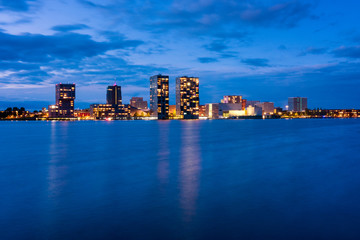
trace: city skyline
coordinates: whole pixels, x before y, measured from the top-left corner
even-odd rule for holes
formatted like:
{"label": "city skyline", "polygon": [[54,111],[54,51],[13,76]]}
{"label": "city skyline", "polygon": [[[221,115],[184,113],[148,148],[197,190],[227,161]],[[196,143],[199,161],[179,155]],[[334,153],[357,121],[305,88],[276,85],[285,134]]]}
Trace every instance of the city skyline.
{"label": "city skyline", "polygon": [[[80,90],[75,107],[83,108],[87,105],[103,101],[103,87],[113,84],[115,77],[122,88],[124,102],[129,102],[131,97],[142,97],[149,101],[148,77],[161,73],[169,75],[169,92],[175,92],[175,78],[183,75],[200,77],[201,104],[217,102],[225,95],[242,95],[245,99],[275,102],[276,106],[285,107],[288,96],[305,96],[312,100],[308,108],[358,108],[360,100],[357,90],[360,86],[360,33],[357,26],[360,19],[356,10],[360,5],[357,1],[287,1],[276,0],[235,2],[231,1],[153,1],[149,3],[136,2],[67,0],[46,2],[42,0],[0,1],[0,62],[0,109],[24,103],[26,108],[33,109],[53,104],[53,85],[60,82],[74,82]],[[175,95],[170,93],[170,104],[175,104]]]}

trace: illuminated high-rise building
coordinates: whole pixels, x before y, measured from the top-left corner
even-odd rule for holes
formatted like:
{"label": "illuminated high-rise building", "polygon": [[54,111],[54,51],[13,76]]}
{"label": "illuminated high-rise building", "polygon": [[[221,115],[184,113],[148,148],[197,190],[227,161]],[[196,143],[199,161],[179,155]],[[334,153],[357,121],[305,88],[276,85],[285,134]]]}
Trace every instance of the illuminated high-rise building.
{"label": "illuminated high-rise building", "polygon": [[108,86],[106,95],[106,99],[107,103],[105,104],[94,104],[90,105],[90,116],[94,119],[104,119],[108,118],[113,119],[128,119],[130,116],[130,111],[129,106],[123,105],[122,103],[121,86],[117,86],[115,83],[113,86]]}
{"label": "illuminated high-rise building", "polygon": [[184,119],[199,119],[199,78],[195,77],[190,77],[184,76],[176,78],[176,111],[178,116]]}
{"label": "illuminated high-rise building", "polygon": [[288,100],[288,109],[289,111],[300,112],[304,112],[307,108],[307,98],[301,97],[289,97]]}
{"label": "illuminated high-rise building", "polygon": [[156,117],[159,119],[168,119],[169,117],[169,76],[165,76],[160,74],[150,77],[150,105],[151,115],[152,117]]}
{"label": "illuminated high-rise building", "polygon": [[56,88],[55,86],[56,92],[56,104],[54,105],[49,106],[49,117],[52,118],[73,118],[74,116],[74,111],[75,89],[75,84],[65,84],[59,83],[61,84],[56,84]]}
{"label": "illuminated high-rise building", "polygon": [[121,105],[122,103],[121,86],[117,86],[115,83],[113,86],[108,86],[107,90],[107,94],[106,98],[107,100],[107,104],[117,105]]}

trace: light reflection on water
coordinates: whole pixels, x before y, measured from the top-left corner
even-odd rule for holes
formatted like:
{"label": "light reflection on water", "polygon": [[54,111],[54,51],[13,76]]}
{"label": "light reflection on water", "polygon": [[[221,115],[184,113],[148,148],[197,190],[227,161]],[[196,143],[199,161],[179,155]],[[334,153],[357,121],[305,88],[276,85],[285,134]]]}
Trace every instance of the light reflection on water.
{"label": "light reflection on water", "polygon": [[181,187],[180,200],[180,205],[184,212],[184,217],[185,221],[190,221],[192,216],[196,213],[196,201],[198,196],[199,186],[199,177],[201,169],[201,152],[199,142],[199,121],[188,121],[183,124],[182,131],[181,147],[180,180]]}
{"label": "light reflection on water", "polygon": [[358,227],[360,223],[360,174],[360,120],[255,120],[251,121],[158,121],[76,122],[0,122],[0,191],[0,239],[204,239],[360,239]]}

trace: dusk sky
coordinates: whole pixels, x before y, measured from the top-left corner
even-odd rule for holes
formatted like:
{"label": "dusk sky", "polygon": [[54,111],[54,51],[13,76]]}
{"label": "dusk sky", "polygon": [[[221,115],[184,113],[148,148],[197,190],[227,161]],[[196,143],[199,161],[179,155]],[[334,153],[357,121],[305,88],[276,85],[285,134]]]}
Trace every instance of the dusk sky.
{"label": "dusk sky", "polygon": [[209,0],[137,1],[103,0],[0,0],[0,109],[21,104],[28,108],[39,108],[43,104],[52,104],[55,100],[55,83],[77,83],[76,107],[88,107],[88,103],[105,103],[106,85],[113,85],[115,77],[122,88],[123,99],[126,104],[132,96],[140,96],[149,101],[149,76],[160,73],[170,75],[170,103],[174,104],[175,94],[175,77],[184,75],[200,77],[200,104],[219,102],[223,95],[242,95],[249,100],[272,101],[276,106],[285,107],[288,97],[300,96],[308,97],[309,108],[360,108],[360,2],[355,0],[333,0],[295,1],[265,0],[261,1]]}

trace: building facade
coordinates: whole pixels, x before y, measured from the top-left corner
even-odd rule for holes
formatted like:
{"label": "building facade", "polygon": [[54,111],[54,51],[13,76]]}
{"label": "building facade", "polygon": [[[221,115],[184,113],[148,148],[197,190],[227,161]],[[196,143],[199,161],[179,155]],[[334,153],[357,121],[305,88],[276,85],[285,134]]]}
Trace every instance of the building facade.
{"label": "building facade", "polygon": [[74,116],[74,101],[76,96],[75,95],[75,84],[66,84],[58,83],[60,84],[56,84],[55,88],[56,92],[55,96],[56,104],[54,105],[49,106],[49,117],[52,118],[73,118]]}
{"label": "building facade", "polygon": [[221,101],[221,103],[227,103],[240,104],[241,102],[242,106],[242,110],[245,110],[246,106],[246,101],[247,103],[246,99],[243,99],[241,95],[227,95],[226,97],[225,95]]}
{"label": "building facade", "polygon": [[255,106],[255,105],[260,103],[261,102],[256,100],[252,100],[250,101],[246,101],[246,108],[250,106]]}
{"label": "building facade", "polygon": [[113,86],[108,86],[107,90],[106,101],[107,99],[107,104],[116,105],[121,105],[122,103],[121,86],[117,86],[115,83]]}
{"label": "building facade", "polygon": [[132,97],[130,100],[130,104],[131,106],[136,108],[139,109],[148,109],[148,105],[146,100],[145,102],[143,99],[143,97]]}
{"label": "building facade", "polygon": [[150,105],[151,115],[152,117],[156,117],[159,119],[168,119],[169,117],[169,78],[170,77],[159,74],[159,75],[152,76],[150,79]]}
{"label": "building facade", "polygon": [[265,115],[269,115],[274,114],[274,103],[272,102],[262,102],[254,105],[262,108],[262,114]]}
{"label": "building facade", "polygon": [[[219,103],[218,106],[219,116],[224,118],[228,118],[229,117],[235,113],[239,113],[242,111],[243,111],[245,115],[245,110],[243,107],[243,103]],[[231,113],[233,114],[230,114]]]}
{"label": "building facade", "polygon": [[195,77],[188,77],[184,76],[176,78],[176,110],[177,114],[180,118],[187,119],[199,119],[199,78]]}
{"label": "building facade", "polygon": [[301,97],[289,97],[288,100],[288,109],[289,111],[298,112],[305,112],[305,111],[307,108],[307,98]]}
{"label": "building facade", "polygon": [[205,114],[208,119],[218,119],[219,117],[219,104],[206,104],[205,107]]}
{"label": "building facade", "polygon": [[90,116],[94,119],[106,119],[111,118],[109,119],[117,120],[126,119],[130,117],[130,112],[129,107],[125,105],[105,104],[94,104],[90,105]]}

